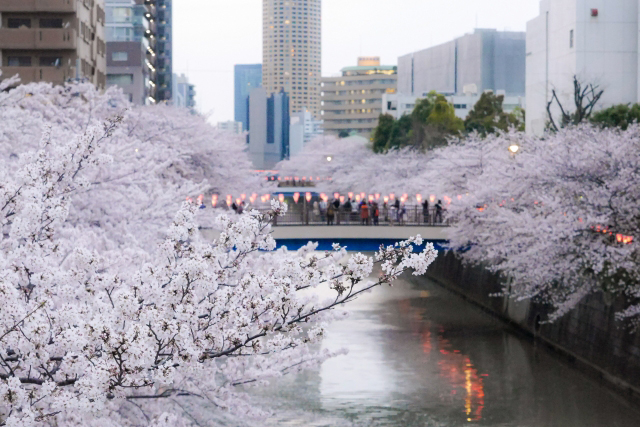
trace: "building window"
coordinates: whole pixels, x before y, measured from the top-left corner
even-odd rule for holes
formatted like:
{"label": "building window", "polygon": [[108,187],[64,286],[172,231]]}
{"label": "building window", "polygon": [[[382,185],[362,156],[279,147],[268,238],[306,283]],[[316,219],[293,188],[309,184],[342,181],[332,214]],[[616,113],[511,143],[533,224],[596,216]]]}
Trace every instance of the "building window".
{"label": "building window", "polygon": [[25,18],[9,18],[7,23],[8,28],[16,29],[19,28],[31,28],[31,19]]}
{"label": "building window", "polygon": [[115,61],[120,62],[127,61],[128,59],[128,53],[126,52],[113,52],[112,55],[112,60]]}
{"label": "building window", "polygon": [[63,28],[63,19],[59,18],[44,18],[40,19],[40,28]]}
{"label": "building window", "polygon": [[54,67],[52,66],[59,67],[62,63],[62,58],[60,57],[40,57],[39,60],[39,65],[42,67]]}
{"label": "building window", "polygon": [[32,58],[29,56],[8,56],[7,61],[8,66],[13,67],[28,67],[32,65]]}
{"label": "building window", "polygon": [[133,74],[111,74],[107,75],[107,84],[110,85],[126,85],[133,84],[134,77]]}
{"label": "building window", "polygon": [[573,48],[574,46],[574,30],[572,30],[574,29],[570,30],[570,48]]}

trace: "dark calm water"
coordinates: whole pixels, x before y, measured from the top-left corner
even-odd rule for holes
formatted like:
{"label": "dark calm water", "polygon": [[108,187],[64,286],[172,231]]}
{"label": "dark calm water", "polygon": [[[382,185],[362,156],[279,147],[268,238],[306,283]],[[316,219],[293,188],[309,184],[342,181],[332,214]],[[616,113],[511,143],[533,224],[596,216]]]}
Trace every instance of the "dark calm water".
{"label": "dark calm water", "polygon": [[350,305],[350,319],[331,325],[329,335],[323,345],[332,349],[349,348],[349,355],[329,360],[320,370],[282,379],[258,393],[257,399],[274,407],[279,415],[254,425],[267,426],[391,426],[396,427],[430,426],[607,427],[640,427],[640,410],[556,358],[553,354],[514,334],[503,324],[451,293],[433,284],[415,284],[404,279],[393,288],[381,288]]}

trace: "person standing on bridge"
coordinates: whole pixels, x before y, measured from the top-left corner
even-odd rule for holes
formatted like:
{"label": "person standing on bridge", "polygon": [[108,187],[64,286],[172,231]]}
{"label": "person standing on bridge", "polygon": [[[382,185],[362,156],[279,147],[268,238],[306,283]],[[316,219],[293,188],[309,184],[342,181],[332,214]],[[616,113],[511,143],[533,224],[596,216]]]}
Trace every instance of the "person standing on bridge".
{"label": "person standing on bridge", "polygon": [[442,201],[438,199],[437,205],[436,203],[435,208],[434,223],[437,224],[441,224],[443,221],[443,208]]}
{"label": "person standing on bridge", "polygon": [[427,199],[425,199],[422,205],[423,209],[423,213],[424,225],[429,224],[429,219],[430,215],[429,210],[429,200]]}
{"label": "person standing on bridge", "polygon": [[319,208],[321,217],[321,222],[324,223],[326,219],[327,207],[327,203],[325,199],[321,199],[319,204]]}
{"label": "person standing on bridge", "polygon": [[313,207],[314,221],[317,221],[319,218],[320,220],[320,209],[318,201],[316,200],[315,202],[314,200]]}
{"label": "person standing on bridge", "polygon": [[335,211],[336,213],[335,207],[335,203],[331,203],[328,207],[327,212],[327,225],[333,225],[334,223]]}
{"label": "person standing on bridge", "polygon": [[369,225],[369,215],[370,217],[369,207],[365,201],[361,204],[360,213],[361,218],[362,222],[362,225]]}
{"label": "person standing on bridge", "polygon": [[379,224],[379,217],[380,213],[379,209],[378,204],[377,202],[373,202],[373,204],[371,208],[372,210],[373,225],[376,226],[380,225]]}

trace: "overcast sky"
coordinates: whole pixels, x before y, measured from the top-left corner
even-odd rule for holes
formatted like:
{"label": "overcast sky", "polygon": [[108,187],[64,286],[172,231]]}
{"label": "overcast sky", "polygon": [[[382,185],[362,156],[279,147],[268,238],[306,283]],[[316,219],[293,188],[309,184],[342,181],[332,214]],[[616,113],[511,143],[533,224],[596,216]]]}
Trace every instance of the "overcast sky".
{"label": "overcast sky", "polygon": [[[527,21],[537,16],[539,0],[323,0],[323,59],[322,70],[323,76],[337,75],[342,67],[355,65],[358,56],[380,56],[384,65],[396,65],[398,56],[442,43],[479,28],[495,28],[499,30],[525,31]],[[262,0],[173,0],[174,73],[186,73],[190,81],[196,85],[198,111],[211,115],[210,122],[233,120],[234,99],[233,84],[233,68],[235,64],[262,63]]]}

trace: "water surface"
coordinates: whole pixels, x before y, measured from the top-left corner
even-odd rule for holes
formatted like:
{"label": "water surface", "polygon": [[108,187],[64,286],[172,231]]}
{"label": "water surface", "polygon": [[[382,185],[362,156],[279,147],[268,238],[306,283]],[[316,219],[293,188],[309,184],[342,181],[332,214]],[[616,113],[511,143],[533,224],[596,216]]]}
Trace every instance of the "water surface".
{"label": "water surface", "polygon": [[280,380],[258,392],[257,399],[274,407],[278,415],[258,425],[279,426],[377,426],[400,427],[428,426],[581,427],[636,427],[640,425],[639,409],[565,363],[555,355],[513,332],[509,327],[452,293],[432,283],[417,282],[410,278],[399,281],[396,286],[381,288],[350,304],[350,319],[332,324],[323,345],[331,349],[347,348],[350,354],[329,360],[317,372],[307,372]]}

